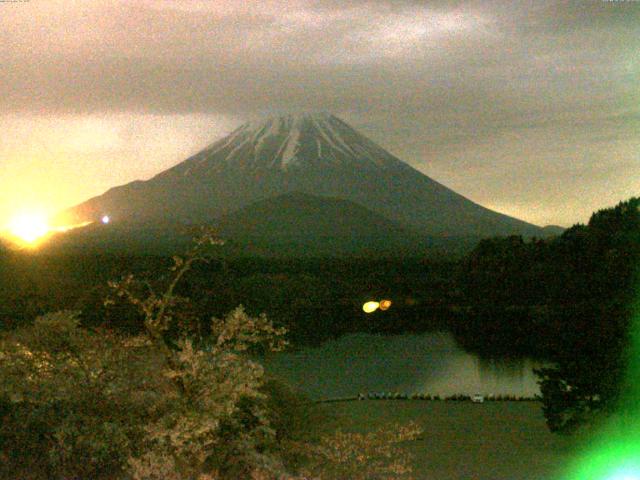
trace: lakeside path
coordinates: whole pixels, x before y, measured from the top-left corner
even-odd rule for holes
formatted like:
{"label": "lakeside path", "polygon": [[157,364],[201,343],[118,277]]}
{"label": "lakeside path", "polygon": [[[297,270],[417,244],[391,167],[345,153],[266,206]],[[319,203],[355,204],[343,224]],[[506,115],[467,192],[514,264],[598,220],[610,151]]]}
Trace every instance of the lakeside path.
{"label": "lakeside path", "polygon": [[540,404],[536,402],[486,402],[482,405],[469,402],[436,402],[367,400],[331,404],[331,411],[334,416],[334,426],[347,431],[369,431],[385,424],[415,421],[423,428],[424,432],[419,439],[405,446],[415,456],[415,479],[420,480],[554,480],[572,457],[579,438],[561,436],[550,433],[545,424]]}

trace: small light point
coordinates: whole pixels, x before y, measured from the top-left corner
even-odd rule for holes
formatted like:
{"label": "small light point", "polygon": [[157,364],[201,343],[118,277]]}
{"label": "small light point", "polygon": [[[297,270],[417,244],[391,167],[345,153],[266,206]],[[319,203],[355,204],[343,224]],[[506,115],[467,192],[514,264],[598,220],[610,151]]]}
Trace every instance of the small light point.
{"label": "small light point", "polygon": [[373,301],[369,301],[364,304],[362,308],[365,313],[371,313],[378,309],[380,305],[379,302]]}
{"label": "small light point", "polygon": [[392,304],[391,300],[385,299],[380,301],[379,306],[380,310],[384,311],[388,310],[391,306]]}

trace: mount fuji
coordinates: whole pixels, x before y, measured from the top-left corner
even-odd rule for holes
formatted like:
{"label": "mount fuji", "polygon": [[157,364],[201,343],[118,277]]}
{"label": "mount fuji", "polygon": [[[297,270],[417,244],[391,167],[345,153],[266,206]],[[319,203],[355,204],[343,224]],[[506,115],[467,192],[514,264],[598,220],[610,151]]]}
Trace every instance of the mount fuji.
{"label": "mount fuji", "polygon": [[296,193],[334,200],[352,202],[400,227],[430,237],[478,237],[513,234],[545,236],[544,230],[537,226],[493,211],[479,205],[430,178],[399,159],[333,115],[321,113],[272,117],[259,122],[247,123],[193,156],[146,181],[137,181],[116,187],[65,212],[65,218],[76,223],[99,220],[103,215],[109,215],[113,223],[122,222],[147,225],[175,222],[184,224],[207,223],[223,218],[228,222],[235,212],[244,211],[253,204],[283,195]]}

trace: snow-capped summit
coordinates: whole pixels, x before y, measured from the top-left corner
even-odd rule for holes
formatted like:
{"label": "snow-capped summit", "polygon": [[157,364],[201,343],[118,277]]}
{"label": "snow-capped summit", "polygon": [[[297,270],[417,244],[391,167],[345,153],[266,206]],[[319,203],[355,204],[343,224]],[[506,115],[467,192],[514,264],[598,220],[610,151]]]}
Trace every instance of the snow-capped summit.
{"label": "snow-capped summit", "polygon": [[113,223],[120,221],[141,221],[147,223],[169,220],[185,222],[207,222],[261,200],[292,192],[296,192],[354,202],[399,224],[431,236],[489,236],[505,234],[542,235],[541,228],[487,209],[454,192],[403,162],[335,116],[327,113],[283,115],[245,124],[186,160],[146,181],[138,181],[115,188],[67,211],[74,222],[98,219],[108,214]]}
{"label": "snow-capped summit", "polygon": [[246,123],[224,138],[214,143],[186,161],[165,173],[169,175],[180,173],[184,175],[207,175],[229,167],[250,172],[262,172],[275,169],[285,170],[305,164],[319,166],[337,165],[359,167],[386,167],[397,164],[398,160],[373,142],[356,131],[340,119],[328,113],[305,113],[293,115],[285,115],[267,118],[261,121]]}

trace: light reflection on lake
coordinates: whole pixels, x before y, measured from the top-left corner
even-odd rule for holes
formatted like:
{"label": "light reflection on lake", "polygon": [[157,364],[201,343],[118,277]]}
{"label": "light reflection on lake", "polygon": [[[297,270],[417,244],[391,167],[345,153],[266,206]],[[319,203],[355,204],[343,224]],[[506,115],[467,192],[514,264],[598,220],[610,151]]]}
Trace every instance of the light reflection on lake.
{"label": "light reflection on lake", "polygon": [[348,335],[314,348],[306,348],[299,351],[276,354],[267,359],[265,363],[267,371],[284,379],[313,398],[324,398],[350,396],[363,392],[391,392],[436,394],[443,396],[457,394],[505,394],[523,396],[532,396],[540,392],[532,369],[541,365],[528,360],[492,361],[482,360],[461,350],[450,333],[432,333],[385,336],[365,334]]}

